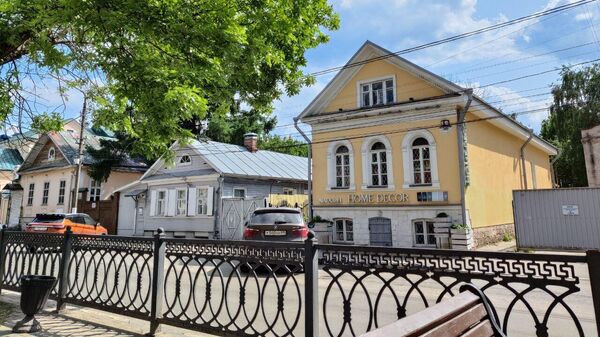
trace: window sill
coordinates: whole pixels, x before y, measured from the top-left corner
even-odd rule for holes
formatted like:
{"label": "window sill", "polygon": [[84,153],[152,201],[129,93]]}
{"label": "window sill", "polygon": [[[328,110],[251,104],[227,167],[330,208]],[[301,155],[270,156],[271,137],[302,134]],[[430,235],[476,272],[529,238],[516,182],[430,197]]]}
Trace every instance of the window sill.
{"label": "window sill", "polygon": [[390,191],[395,189],[395,186],[393,185],[381,186],[374,186],[370,185],[368,186],[364,185],[362,186],[363,190],[376,191]]}
{"label": "window sill", "polygon": [[440,189],[440,184],[438,183],[433,183],[431,184],[403,184],[403,188],[406,189],[419,190],[417,189],[426,190],[436,190]]}
{"label": "window sill", "polygon": [[355,187],[353,186],[349,187],[329,187],[328,186],[327,191],[334,192],[353,192],[355,191]]}
{"label": "window sill", "polygon": [[344,245],[354,245],[354,242],[352,241],[334,241],[336,240],[332,241],[333,244]]}

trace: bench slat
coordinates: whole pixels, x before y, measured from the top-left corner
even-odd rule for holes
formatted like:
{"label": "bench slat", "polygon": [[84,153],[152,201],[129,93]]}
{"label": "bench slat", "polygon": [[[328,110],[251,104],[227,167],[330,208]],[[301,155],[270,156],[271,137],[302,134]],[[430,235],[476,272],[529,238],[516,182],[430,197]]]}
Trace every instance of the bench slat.
{"label": "bench slat", "polygon": [[471,329],[466,333],[461,336],[464,337],[489,337],[494,336],[494,330],[493,330],[491,322],[488,320],[481,322]]}
{"label": "bench slat", "polygon": [[375,330],[362,335],[364,337],[401,337],[418,336],[447,321],[459,315],[467,309],[465,308],[471,308],[480,302],[480,298],[476,295],[468,291],[465,291],[421,311],[417,314],[408,316],[400,320]]}
{"label": "bench slat", "polygon": [[483,304],[480,303],[475,306],[465,311],[459,315],[421,335],[424,337],[435,337],[460,336],[466,332],[473,326],[485,319],[487,319],[487,313]]}

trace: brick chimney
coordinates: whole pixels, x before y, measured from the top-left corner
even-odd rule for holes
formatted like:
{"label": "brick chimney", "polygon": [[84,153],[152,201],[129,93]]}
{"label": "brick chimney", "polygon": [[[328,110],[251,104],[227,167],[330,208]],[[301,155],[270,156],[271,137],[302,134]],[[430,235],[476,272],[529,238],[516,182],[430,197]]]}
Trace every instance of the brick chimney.
{"label": "brick chimney", "polygon": [[258,135],[255,133],[248,133],[244,134],[244,145],[248,150],[249,151],[253,153],[257,151],[258,149],[257,145],[258,143]]}

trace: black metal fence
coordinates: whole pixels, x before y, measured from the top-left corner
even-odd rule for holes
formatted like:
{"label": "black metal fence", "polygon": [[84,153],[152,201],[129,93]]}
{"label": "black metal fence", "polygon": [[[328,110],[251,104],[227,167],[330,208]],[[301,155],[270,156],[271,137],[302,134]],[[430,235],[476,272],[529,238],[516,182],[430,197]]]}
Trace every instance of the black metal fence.
{"label": "black metal fence", "polygon": [[68,303],[100,309],[149,321],[152,334],[162,323],[217,335],[244,336],[347,336],[358,335],[418,311],[456,293],[463,282],[471,282],[483,289],[497,309],[504,331],[518,335],[597,335],[600,298],[600,252],[591,251],[584,255],[560,255],[456,251],[332,245],[319,245],[312,239],[299,243],[199,240],[165,238],[161,231],[152,238],[75,235],[68,232],[64,235],[0,231],[0,288],[19,291],[19,276],[26,274],[54,275],[60,280],[51,296],[56,299],[59,311]]}

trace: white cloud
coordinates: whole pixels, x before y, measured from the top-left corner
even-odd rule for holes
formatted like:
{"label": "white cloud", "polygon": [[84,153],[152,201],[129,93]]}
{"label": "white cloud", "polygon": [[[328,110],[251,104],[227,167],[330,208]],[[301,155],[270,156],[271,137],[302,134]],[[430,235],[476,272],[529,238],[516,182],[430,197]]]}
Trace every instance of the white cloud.
{"label": "white cloud", "polygon": [[549,89],[544,89],[524,93],[520,93],[510,88],[502,86],[493,86],[487,87],[481,90],[477,90],[478,84],[474,84],[475,92],[487,102],[498,108],[508,115],[515,113],[519,122],[539,133],[542,121],[548,116],[548,108],[552,101],[551,95],[545,94]]}
{"label": "white cloud", "polygon": [[591,12],[582,12],[575,15],[575,19],[576,21],[580,21],[589,20],[593,18],[593,13]]}

